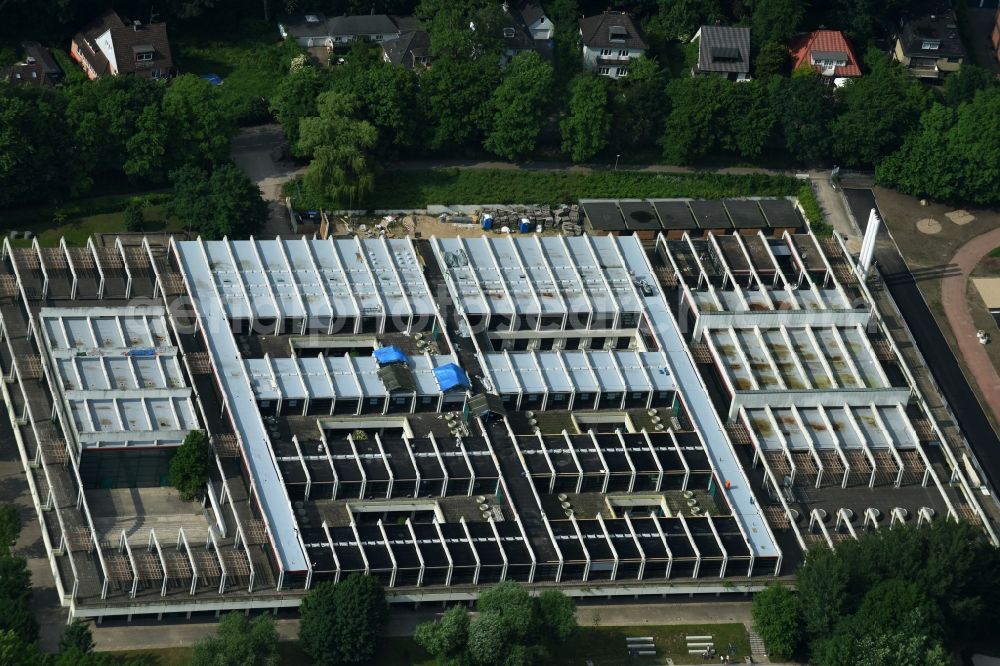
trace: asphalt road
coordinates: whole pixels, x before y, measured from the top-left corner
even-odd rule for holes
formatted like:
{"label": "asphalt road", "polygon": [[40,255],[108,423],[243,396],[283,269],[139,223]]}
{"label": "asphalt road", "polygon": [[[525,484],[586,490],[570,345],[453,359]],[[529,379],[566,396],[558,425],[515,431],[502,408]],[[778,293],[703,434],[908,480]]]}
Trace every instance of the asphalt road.
{"label": "asphalt road", "polygon": [[[959,427],[972,447],[992,487],[1000,487],[1000,441],[975,394],[962,371],[952,349],[941,332],[895,242],[886,229],[876,247],[875,258],[887,288],[895,301],[934,377],[957,420]],[[854,216],[865,227],[870,209],[877,206],[872,191],[867,189],[844,189]]]}

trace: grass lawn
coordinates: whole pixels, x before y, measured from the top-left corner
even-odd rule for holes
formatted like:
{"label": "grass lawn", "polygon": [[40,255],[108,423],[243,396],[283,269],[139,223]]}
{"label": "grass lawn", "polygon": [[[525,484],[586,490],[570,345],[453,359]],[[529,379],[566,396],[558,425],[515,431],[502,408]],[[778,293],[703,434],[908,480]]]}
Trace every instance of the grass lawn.
{"label": "grass lawn", "polygon": [[[676,664],[693,664],[704,663],[699,655],[690,655],[686,648],[685,635],[712,635],[718,651],[725,652],[731,642],[735,646],[732,663],[742,663],[744,656],[750,654],[749,640],[743,624],[719,624],[712,625],[643,626],[633,627],[581,627],[578,636],[554,655],[550,662],[553,666],[584,666],[591,660],[595,666],[617,666],[625,663],[648,664],[663,664],[666,657],[672,658]],[[379,650],[371,663],[380,666],[434,666],[435,661],[408,637],[387,637],[380,642]],[[118,657],[144,658],[150,666],[183,666],[189,662],[192,651],[191,647],[156,650],[115,652]],[[629,660],[624,638],[653,636],[658,656],[642,660]],[[307,665],[311,662],[294,641],[279,643],[280,662],[285,666]]]}
{"label": "grass lawn", "polygon": [[[68,245],[83,246],[91,234],[125,231],[125,225],[122,212],[111,212],[73,218],[69,218],[63,225],[53,227],[49,218],[40,217],[33,221],[12,227],[20,231],[31,231],[38,237],[40,245],[44,247],[57,247],[61,237],[65,237]],[[154,205],[145,210],[146,225],[145,230],[152,232],[165,231],[180,231],[184,228],[178,220],[165,218],[161,205]],[[32,241],[23,239],[11,240],[13,246],[28,247]]]}
{"label": "grass lawn", "polygon": [[[802,182],[790,177],[766,175],[673,174],[620,171],[612,172],[524,171],[480,169],[431,169],[427,170],[385,171],[377,177],[374,190],[364,205],[372,209],[406,209],[423,208],[430,204],[555,204],[572,202],[580,198],[653,198],[688,197],[709,199],[739,196],[781,196],[799,194]],[[323,201],[311,200],[305,192],[300,196],[294,180],[285,187],[299,208],[313,209],[321,207],[336,208]]]}
{"label": "grass lawn", "polygon": [[[434,666],[434,661],[408,637],[392,637],[383,640],[372,664],[383,666],[409,665],[422,666]],[[144,660],[149,666],[186,666],[190,661],[193,649],[189,647],[181,647],[168,649],[120,651],[112,654],[119,657]],[[279,647],[280,663],[284,666],[309,666],[312,662],[299,647],[297,642],[280,642]]]}
{"label": "grass lawn", "polygon": [[223,108],[229,109],[238,124],[249,124],[269,119],[268,100],[281,79],[288,73],[288,61],[301,51],[295,44],[282,43],[274,25],[255,21],[245,21],[234,35],[194,35],[182,36],[176,40],[174,53],[176,64],[180,72],[198,75],[215,74],[224,79],[219,89]]}

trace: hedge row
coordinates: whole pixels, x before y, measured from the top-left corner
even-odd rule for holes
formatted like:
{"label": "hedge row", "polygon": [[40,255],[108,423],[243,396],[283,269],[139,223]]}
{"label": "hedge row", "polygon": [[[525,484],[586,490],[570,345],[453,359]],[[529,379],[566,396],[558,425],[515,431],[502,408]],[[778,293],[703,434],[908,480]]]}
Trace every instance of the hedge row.
{"label": "hedge row", "polygon": [[803,184],[792,177],[757,174],[746,175],[694,174],[671,174],[621,171],[593,172],[435,169],[419,171],[386,171],[377,178],[374,192],[364,204],[370,209],[404,209],[423,208],[430,204],[452,205],[463,204],[556,204],[573,202],[581,198],[664,198],[685,197],[710,199],[745,196],[784,196],[798,194]]}

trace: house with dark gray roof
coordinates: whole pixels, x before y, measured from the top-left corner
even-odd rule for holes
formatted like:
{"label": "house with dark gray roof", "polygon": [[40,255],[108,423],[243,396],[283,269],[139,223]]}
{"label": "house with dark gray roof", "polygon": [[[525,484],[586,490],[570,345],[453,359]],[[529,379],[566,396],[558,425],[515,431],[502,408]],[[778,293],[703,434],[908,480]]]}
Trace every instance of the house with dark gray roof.
{"label": "house with dark gray roof", "polygon": [[583,55],[583,64],[585,69],[613,78],[622,78],[628,75],[630,61],[643,55],[649,46],[637,24],[628,12],[607,11],[602,14],[580,19],[579,24]]}
{"label": "house with dark gray roof", "polygon": [[505,64],[518,54],[529,51],[537,51],[544,57],[550,57],[552,49],[548,41],[552,39],[554,32],[554,24],[545,14],[539,3],[530,1],[511,4],[505,2],[503,6],[505,22],[503,28],[503,38],[505,51],[503,60]]}
{"label": "house with dark gray roof", "polygon": [[894,59],[902,64],[914,76],[931,81],[938,80],[950,72],[957,71],[966,58],[966,51],[959,33],[955,11],[949,5],[942,5],[935,12],[904,21],[895,43],[893,53]]}
{"label": "house with dark gray roof", "polygon": [[382,42],[397,39],[401,33],[397,20],[387,14],[378,14],[328,17],[318,13],[285,17],[277,24],[282,38],[293,37],[300,46],[305,48],[320,47],[324,46],[331,49],[339,45],[346,45],[360,38],[375,42]]}
{"label": "house with dark gray roof", "polygon": [[417,27],[407,30],[403,30],[398,38],[382,42],[383,58],[386,62],[403,66],[410,69],[420,66],[428,66],[431,60],[430,53],[430,36],[426,31]]}
{"label": "house with dark gray roof", "polygon": [[702,26],[691,41],[699,44],[698,62],[692,70],[692,75],[718,75],[733,81],[744,81],[750,79],[750,28],[742,26]]}

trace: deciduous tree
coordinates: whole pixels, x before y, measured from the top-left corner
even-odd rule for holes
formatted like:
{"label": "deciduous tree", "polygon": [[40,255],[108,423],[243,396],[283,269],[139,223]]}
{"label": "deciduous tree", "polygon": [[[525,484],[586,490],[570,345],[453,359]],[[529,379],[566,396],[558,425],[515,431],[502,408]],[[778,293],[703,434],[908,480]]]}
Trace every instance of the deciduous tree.
{"label": "deciduous tree", "polygon": [[14,504],[4,504],[0,509],[0,556],[6,556],[11,554],[11,550],[19,536],[22,528],[22,523],[18,509]]}
{"label": "deciduous tree", "polygon": [[248,619],[243,613],[233,612],[224,615],[219,622],[216,634],[201,640],[195,645],[191,662],[191,666],[277,666],[279,659],[277,650],[278,636],[273,619],[267,614],[259,615],[252,620]]}
{"label": "deciduous tree", "polygon": [[466,609],[459,606],[455,606],[444,613],[439,619],[419,625],[416,630],[414,637],[415,641],[430,654],[442,662],[459,659],[466,652],[469,636],[470,617]]}
{"label": "deciduous tree", "polygon": [[373,656],[383,627],[387,618],[387,609],[384,592],[380,583],[373,577],[353,574],[337,583],[322,583],[313,587],[303,600],[299,610],[301,616],[299,638],[303,650],[312,658],[314,663],[324,666],[339,666],[343,664],[359,664],[369,661]]}
{"label": "deciduous tree", "polygon": [[[201,491],[207,481],[211,454],[207,435],[202,431],[192,431],[187,436],[172,458],[169,471],[170,482],[180,493],[183,498],[189,500]],[[201,196],[202,191],[194,191],[195,181],[205,182],[204,173],[193,167],[189,167],[176,174],[177,178],[175,182],[177,194],[170,204],[172,212],[183,219],[189,219],[184,214],[191,212],[186,200]],[[207,214],[213,206],[210,200],[211,191],[205,193],[205,202],[203,206]]]}
{"label": "deciduous tree", "polygon": [[768,587],[754,595],[752,613],[755,628],[764,640],[770,655],[774,658],[784,661],[792,659],[796,655],[802,640],[802,625],[798,599],[794,593],[783,585],[777,584]]}
{"label": "deciduous tree", "polygon": [[611,127],[611,115],[608,109],[608,84],[605,78],[586,73],[578,76],[571,82],[569,90],[570,95],[567,114],[560,123],[562,138],[562,151],[570,156],[574,162],[582,162],[594,157],[607,145],[609,132]]}
{"label": "deciduous tree", "polygon": [[852,79],[837,93],[843,110],[831,125],[834,153],[841,163],[852,166],[875,165],[885,156],[897,150],[906,137],[917,126],[921,113],[928,107],[928,96],[922,84],[885,55],[872,50],[867,59],[872,69],[869,75]]}
{"label": "deciduous tree", "polygon": [[548,116],[549,100],[553,78],[552,66],[532,50],[516,56],[505,68],[502,81],[489,99],[492,110],[492,124],[486,136],[484,147],[497,155],[510,159],[516,159],[532,152]]}

